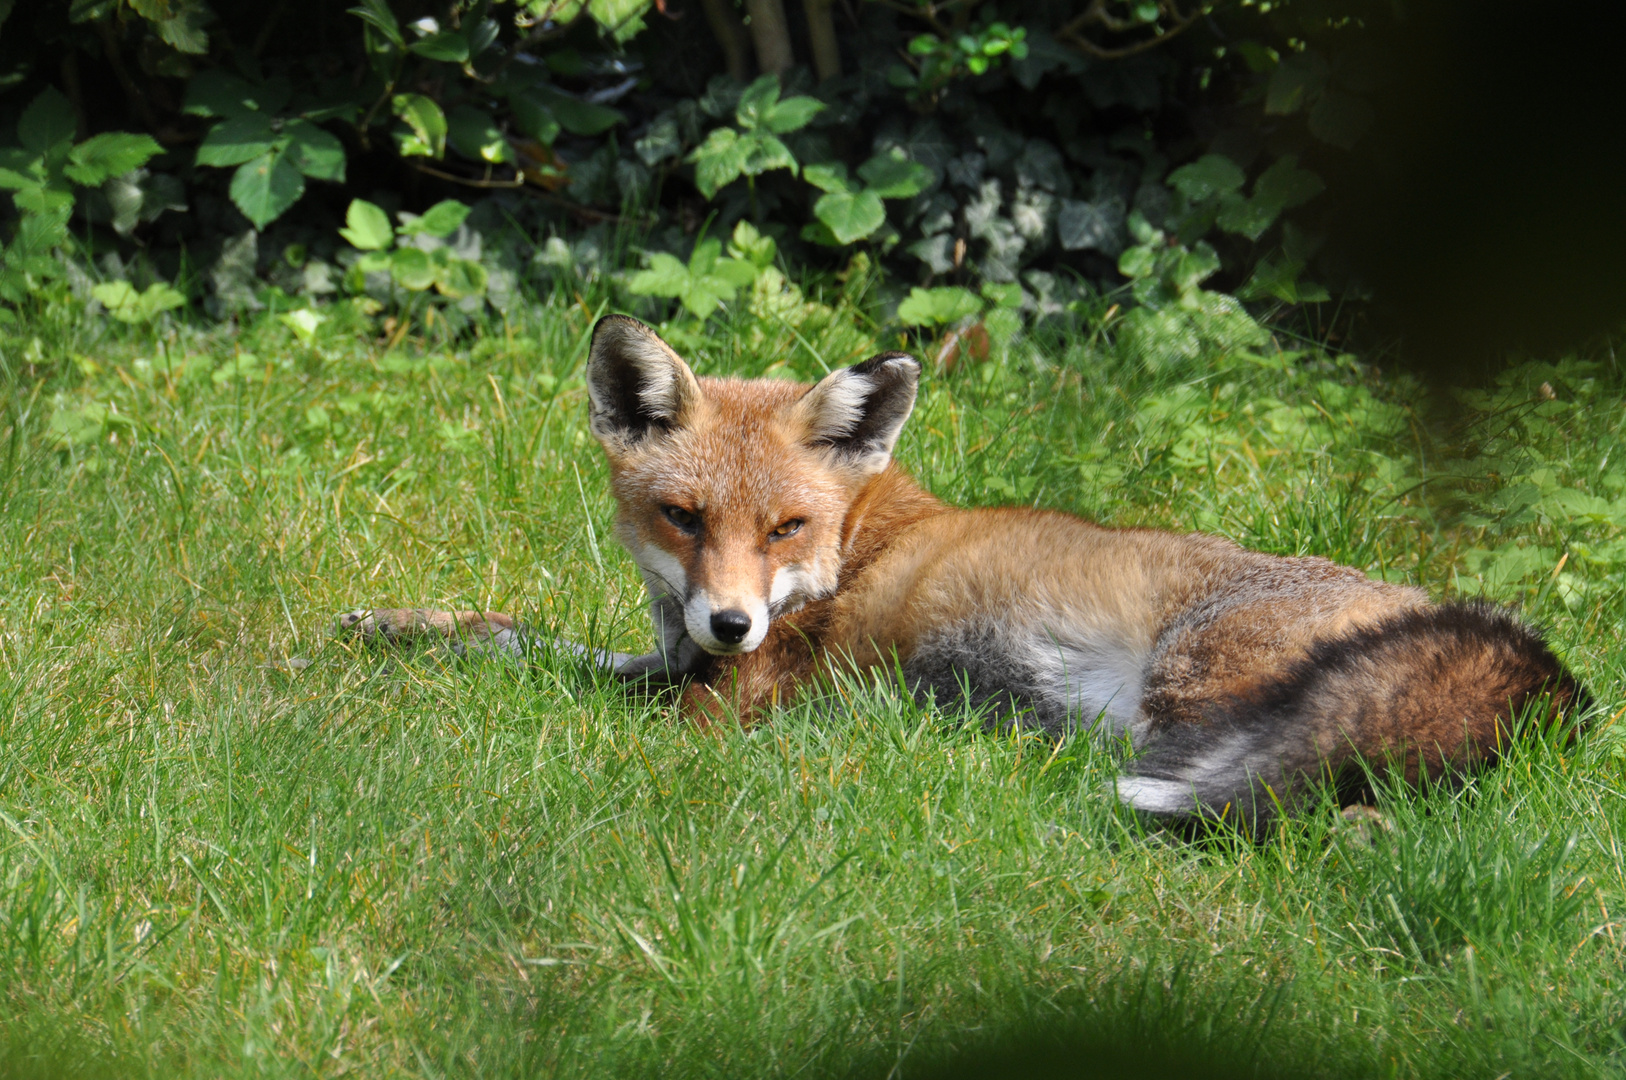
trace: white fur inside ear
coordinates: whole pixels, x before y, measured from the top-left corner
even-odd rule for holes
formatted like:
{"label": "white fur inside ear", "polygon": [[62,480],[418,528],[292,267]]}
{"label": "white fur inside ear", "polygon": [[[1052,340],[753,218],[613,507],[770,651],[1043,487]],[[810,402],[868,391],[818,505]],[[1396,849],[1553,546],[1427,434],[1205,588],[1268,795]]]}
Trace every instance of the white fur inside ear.
{"label": "white fur inside ear", "polygon": [[676,369],[673,362],[676,358],[664,349],[646,342],[641,342],[633,349],[628,349],[627,359],[637,367],[641,375],[641,385],[638,391],[639,401],[651,415],[668,420],[676,419],[683,406]]}
{"label": "white fur inside ear", "polygon": [[685,363],[651,330],[632,320],[613,316],[601,321],[595,332],[589,360],[588,387],[592,405],[593,431],[603,439],[638,433],[650,423],[678,424],[699,394],[699,386]]}
{"label": "white fur inside ear", "polygon": [[873,381],[867,376],[853,374],[847,371],[839,371],[826,379],[814,390],[813,411],[809,424],[810,435],[817,440],[839,440],[852,434],[863,420],[866,402],[874,390]]}

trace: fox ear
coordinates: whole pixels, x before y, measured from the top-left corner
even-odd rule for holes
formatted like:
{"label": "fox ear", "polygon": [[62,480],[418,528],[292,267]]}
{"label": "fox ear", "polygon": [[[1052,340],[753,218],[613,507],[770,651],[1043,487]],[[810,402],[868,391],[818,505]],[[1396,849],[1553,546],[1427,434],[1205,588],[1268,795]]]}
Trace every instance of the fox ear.
{"label": "fox ear", "polygon": [[617,314],[601,318],[594,329],[585,376],[590,399],[590,429],[605,446],[626,446],[648,436],[683,426],[701,397],[700,387],[690,368],[652,329],[635,319]]}
{"label": "fox ear", "polygon": [[903,424],[913,409],[921,367],[913,357],[903,353],[883,353],[855,366],[832,372],[804,395],[796,406],[807,432],[806,441],[811,446],[826,448],[840,459],[870,474],[885,470]]}

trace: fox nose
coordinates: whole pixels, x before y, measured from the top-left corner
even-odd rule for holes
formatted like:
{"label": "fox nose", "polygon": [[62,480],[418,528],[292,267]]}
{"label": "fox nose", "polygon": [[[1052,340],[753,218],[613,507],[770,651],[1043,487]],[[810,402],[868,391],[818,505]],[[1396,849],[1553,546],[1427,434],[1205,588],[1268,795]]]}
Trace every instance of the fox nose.
{"label": "fox nose", "polygon": [[710,620],[711,630],[717,639],[727,644],[736,644],[742,641],[749,632],[752,625],[752,618],[742,610],[731,609],[713,613]]}

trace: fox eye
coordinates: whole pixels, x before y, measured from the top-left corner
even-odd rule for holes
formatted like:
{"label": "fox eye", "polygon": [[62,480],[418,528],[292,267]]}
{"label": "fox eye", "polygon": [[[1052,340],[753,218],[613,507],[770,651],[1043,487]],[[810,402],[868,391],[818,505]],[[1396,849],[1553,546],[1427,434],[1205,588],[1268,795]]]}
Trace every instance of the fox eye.
{"label": "fox eye", "polygon": [[667,505],[662,507],[662,511],[669,521],[681,530],[688,532],[692,531],[698,526],[699,518],[697,514],[691,511],[680,507]]}
{"label": "fox eye", "polygon": [[804,523],[803,519],[790,519],[775,527],[771,532],[770,536],[774,539],[782,539],[793,535],[801,529]]}

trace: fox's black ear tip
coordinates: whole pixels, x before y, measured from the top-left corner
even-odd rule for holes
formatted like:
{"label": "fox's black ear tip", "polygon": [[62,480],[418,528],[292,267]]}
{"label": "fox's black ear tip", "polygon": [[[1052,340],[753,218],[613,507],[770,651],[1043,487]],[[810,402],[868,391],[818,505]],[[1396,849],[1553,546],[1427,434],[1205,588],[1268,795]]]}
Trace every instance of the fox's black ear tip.
{"label": "fox's black ear tip", "polygon": [[632,316],[619,313],[612,313],[601,316],[595,323],[592,336],[596,338],[601,334],[607,331],[624,330],[635,330],[653,333],[652,329],[640,320]]}
{"label": "fox's black ear tip", "polygon": [[919,360],[911,354],[899,351],[890,351],[880,353],[857,365],[852,369],[858,374],[868,374],[884,370],[911,378],[918,379],[923,369]]}

